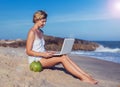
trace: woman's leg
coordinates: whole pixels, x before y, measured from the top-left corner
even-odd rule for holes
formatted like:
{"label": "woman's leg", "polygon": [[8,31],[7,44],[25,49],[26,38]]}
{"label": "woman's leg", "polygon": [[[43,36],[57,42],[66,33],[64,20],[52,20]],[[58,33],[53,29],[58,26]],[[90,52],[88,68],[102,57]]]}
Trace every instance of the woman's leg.
{"label": "woman's leg", "polygon": [[69,63],[71,62],[67,60],[69,59],[65,56],[60,56],[62,57],[53,57],[48,59],[44,59],[44,58],[40,60],[40,61],[44,68],[45,67],[51,67],[57,64],[58,63],[62,63],[62,64],[66,70],[72,74],[73,75],[77,77],[81,80],[85,82],[90,82],[88,83],[96,84],[94,80],[91,79],[76,69],[73,65],[74,64]]}
{"label": "woman's leg", "polygon": [[70,63],[75,67],[73,68],[75,68],[84,75],[85,75],[89,78],[93,80],[97,83],[98,82],[91,77],[93,76],[91,76],[84,71],[73,62],[67,55],[65,55]]}
{"label": "woman's leg", "polygon": [[74,66],[77,70],[90,78],[91,78],[91,76],[85,72],[72,61],[67,55],[65,55],[70,63]]}

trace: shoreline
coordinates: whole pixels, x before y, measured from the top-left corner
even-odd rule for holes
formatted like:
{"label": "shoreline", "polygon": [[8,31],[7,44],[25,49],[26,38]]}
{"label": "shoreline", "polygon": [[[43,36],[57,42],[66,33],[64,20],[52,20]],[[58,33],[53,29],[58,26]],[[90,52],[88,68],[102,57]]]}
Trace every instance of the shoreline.
{"label": "shoreline", "polygon": [[110,60],[101,59],[101,57],[97,57],[84,55],[77,54],[73,54],[71,55],[75,55],[87,58],[96,59],[103,61],[109,62],[113,63],[120,64],[119,62],[117,62]]}
{"label": "shoreline", "polygon": [[69,55],[71,59],[72,60],[86,72],[90,74],[92,76],[97,80],[100,82],[96,85],[94,85],[87,83],[85,83],[67,73],[65,69],[60,65],[56,65],[54,68],[50,69],[45,69],[41,72],[33,72],[29,70],[29,64],[28,66],[27,56],[25,53],[25,48],[16,48],[4,47],[0,47],[0,60],[1,58],[0,65],[0,79],[1,79],[0,83],[0,87],[120,87],[120,68],[120,64],[107,61],[101,60],[95,58],[85,57],[86,56],[72,55],[74,54]]}
{"label": "shoreline", "polygon": [[[119,63],[120,65],[120,60],[119,56],[120,56],[119,52],[104,52],[100,51],[102,52],[90,51],[72,51],[72,54],[83,56],[93,58],[102,60],[107,61],[114,62],[115,63]],[[113,48],[113,50],[114,50],[114,49]]]}

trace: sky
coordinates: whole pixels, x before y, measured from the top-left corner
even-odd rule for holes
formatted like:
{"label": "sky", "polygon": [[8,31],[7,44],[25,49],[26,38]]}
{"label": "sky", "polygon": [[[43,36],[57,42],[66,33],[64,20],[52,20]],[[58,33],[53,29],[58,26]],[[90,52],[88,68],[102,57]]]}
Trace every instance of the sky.
{"label": "sky", "polygon": [[37,10],[42,10],[46,11],[48,15],[47,22],[44,28],[43,27],[44,34],[53,36],[62,37],[72,37],[85,40],[96,41],[120,41],[120,0],[0,0],[0,39],[25,39],[27,38],[27,34],[29,30],[33,25],[32,21],[33,15]]}

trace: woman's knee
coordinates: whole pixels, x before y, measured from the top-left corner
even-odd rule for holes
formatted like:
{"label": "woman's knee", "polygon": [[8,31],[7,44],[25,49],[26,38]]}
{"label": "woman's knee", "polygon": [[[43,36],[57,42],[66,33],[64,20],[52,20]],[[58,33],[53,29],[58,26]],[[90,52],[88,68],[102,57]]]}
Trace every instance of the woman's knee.
{"label": "woman's knee", "polygon": [[62,56],[62,62],[64,62],[68,61],[68,58],[66,56]]}

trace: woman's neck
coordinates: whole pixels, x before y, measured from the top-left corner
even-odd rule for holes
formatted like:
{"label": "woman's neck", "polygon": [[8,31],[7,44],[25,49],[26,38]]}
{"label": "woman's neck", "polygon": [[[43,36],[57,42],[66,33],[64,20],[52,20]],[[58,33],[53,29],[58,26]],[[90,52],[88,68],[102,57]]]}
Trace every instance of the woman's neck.
{"label": "woman's neck", "polygon": [[36,30],[40,29],[39,28],[36,24],[32,27]]}

